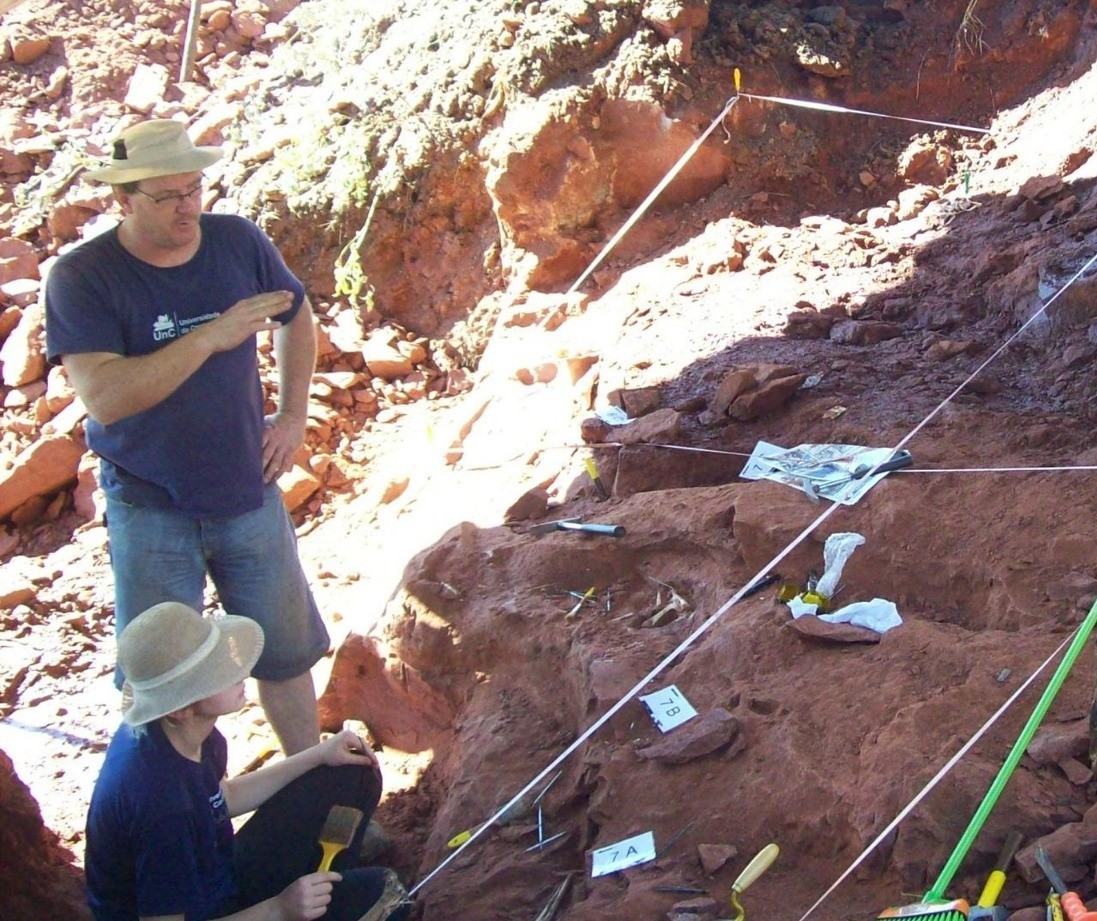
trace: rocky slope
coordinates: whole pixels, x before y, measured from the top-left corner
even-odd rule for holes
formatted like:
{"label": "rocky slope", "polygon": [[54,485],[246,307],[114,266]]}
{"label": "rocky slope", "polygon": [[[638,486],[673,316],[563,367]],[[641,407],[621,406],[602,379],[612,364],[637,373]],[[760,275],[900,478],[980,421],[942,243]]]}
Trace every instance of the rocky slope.
{"label": "rocky slope", "polygon": [[[752,915],[799,918],[1078,623],[1094,597],[1089,362],[1095,352],[1092,280],[1079,278],[1007,349],[1003,343],[1094,254],[1094,12],[1085,2],[554,2],[514,3],[214,2],[203,5],[193,81],[177,82],[188,4],[25,2],[4,14],[2,211],[3,541],[0,744],[78,862],[83,807],[113,720],[109,573],[78,401],[42,360],[38,279],[53,254],[105,220],[106,195],[77,179],[79,165],[101,153],[121,120],[142,114],[187,117],[203,141],[228,144],[232,156],[211,177],[209,204],[259,218],[310,286],[324,332],[307,449],[284,483],[322,606],[345,641],[317,676],[326,723],[363,718],[382,747],[391,790],[382,816],[396,843],[387,858],[418,884],[423,919],[536,916],[564,874],[575,872],[558,918],[726,917],[733,878],[764,843],[778,841],[783,855],[744,898]],[[1086,897],[1095,891],[1088,732],[1092,663],[1083,656],[951,888],[974,898],[1009,828],[1027,838],[1004,898],[1019,919],[1042,917],[1043,882],[1030,857],[1039,839]],[[868,919],[930,886],[1017,736],[1037,696],[1030,689],[812,916]],[[736,479],[756,442],[892,445],[911,434],[914,469],[889,477],[856,506],[827,514],[795,489]],[[866,536],[845,572],[841,600],[892,599],[905,623],[882,637],[795,629],[771,587],[728,607],[737,591],[768,567],[799,583],[821,564],[824,538],[842,530]],[[447,864],[449,836],[490,817],[597,723],[543,799],[543,830],[565,835],[539,851],[534,813],[516,809]],[[647,693],[674,683],[702,717],[663,737],[631,696],[654,669]],[[639,868],[592,880],[587,852],[650,829],[662,854]],[[530,523],[569,515],[624,525],[624,538],[529,533]],[[600,249],[709,127],[710,136],[605,259]],[[988,129],[988,134],[753,99],[767,95]],[[240,766],[262,746],[267,730],[253,708],[231,724]],[[27,847],[24,880],[55,878],[59,863]],[[590,416],[612,401],[637,421],[612,429]],[[590,457],[611,496],[601,501],[583,462]],[[734,67],[746,93],[712,126],[735,92]]]}

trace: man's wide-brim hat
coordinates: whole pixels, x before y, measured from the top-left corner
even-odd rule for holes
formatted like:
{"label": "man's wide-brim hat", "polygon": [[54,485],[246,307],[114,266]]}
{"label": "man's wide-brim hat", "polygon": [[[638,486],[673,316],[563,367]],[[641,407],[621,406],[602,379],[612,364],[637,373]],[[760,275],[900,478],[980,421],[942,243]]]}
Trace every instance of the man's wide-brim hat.
{"label": "man's wide-brim hat", "polygon": [[262,652],[264,641],[263,631],[254,620],[229,614],[207,619],[188,606],[177,602],[165,602],[147,609],[123,629],[118,642],[118,661],[126,678],[123,688],[123,720],[130,725],[142,725],[230,688],[248,676]]}
{"label": "man's wide-brim hat", "polygon": [[108,166],[87,171],[85,175],[92,180],[112,184],[121,184],[164,176],[203,170],[221,158],[224,152],[218,147],[193,145],[182,122],[165,119],[142,122],[123,131],[113,143],[112,155]]}

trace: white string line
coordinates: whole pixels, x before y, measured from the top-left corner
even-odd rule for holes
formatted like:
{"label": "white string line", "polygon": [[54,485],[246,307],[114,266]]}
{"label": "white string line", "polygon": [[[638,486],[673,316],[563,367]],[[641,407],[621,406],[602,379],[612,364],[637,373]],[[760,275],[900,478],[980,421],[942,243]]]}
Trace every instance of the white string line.
{"label": "white string line", "polygon": [[[775,557],[681,643],[538,774],[508,802],[475,830],[471,837],[444,860],[408,893],[413,895],[425,886],[490,827],[503,816],[629,702],[652,680],[668,668],[673,661],[702,635],[733,605],[741,599],[748,588],[767,575],[821,524],[840,507],[837,503],[832,503]],[[1016,339],[1097,260],[1096,253],[1011,336],[898,443],[893,450],[899,450],[920,431],[980,373]],[[950,770],[956,758],[945,767]]]}
{"label": "white string line", "polygon": [[[416,894],[544,779],[629,702],[652,680],[668,668],[673,661],[702,635],[732,606],[741,599],[747,590],[767,575],[820,525],[842,506],[833,502],[793,540],[647,674],[512,798],[475,829],[468,839],[409,891],[409,897]],[[1080,270],[1013,335],[896,446],[897,451],[918,432],[980,372],[992,361],[1097,259],[1097,254]],[[670,180],[665,178],[568,291],[572,293],[631,226]],[[670,176],[674,175],[738,100],[737,96],[732,98],[689,151],[673,167]]]}
{"label": "white string line", "polygon": [[[581,443],[561,443],[549,445],[542,445],[534,449],[519,452],[494,464],[474,467],[469,466],[462,468],[472,470],[499,466],[517,460],[535,451],[594,449],[608,448],[617,449],[628,447],[647,447],[742,457],[749,458],[752,454],[727,450],[705,448],[692,446],[655,443],[643,443],[627,444],[619,442],[604,442],[592,443],[585,442]],[[466,449],[460,446],[455,446],[445,449],[447,453],[464,453]]]}
{"label": "white string line", "polygon": [[773,102],[781,104],[838,113],[860,115],[953,129],[984,134],[990,134],[989,129],[901,116],[849,108],[811,100],[804,100],[744,93],[740,93],[742,97],[750,99]]}
{"label": "white string line", "polygon": [[[1014,473],[1061,472],[1097,471],[1097,465],[1049,465],[1042,466],[965,467],[961,468],[928,468],[910,467],[891,472],[901,475],[918,474]],[[753,457],[751,453],[691,446],[656,443],[627,444],[616,442],[546,445],[537,449],[538,451],[594,449],[605,448],[622,449],[628,447],[642,447],[747,458]],[[522,452],[512,457],[494,464],[470,466],[462,466],[462,469],[472,471],[479,470],[494,469],[519,459],[530,452]],[[457,451],[462,449],[451,449]]]}
{"label": "white string line", "polygon": [[[468,839],[409,891],[409,896],[414,896],[543,779],[576,750],[653,679],[666,669],[679,654],[684,651],[734,604],[741,599],[746,589],[765,576],[818,526],[839,507],[833,503],[774,559],[762,569],[651,671],[491,817],[477,827]],[[740,93],[730,99],[720,113],[681,157],[569,288],[567,294],[574,293],[643,215],[658,196],[676,176],[737,102]],[[733,454],[712,449],[692,448],[699,453]],[[680,446],[660,445],[659,447],[680,449]],[[750,98],[765,99],[769,97],[753,97],[742,93]]]}
{"label": "white string line", "polygon": [[410,897],[421,889],[497,821],[502,817],[638,694],[649,682],[668,669],[675,659],[685,651],[735,604],[740,600],[749,589],[768,574],[821,524],[842,506],[832,503],[794,539],[729,599],[640,680],[511,799],[478,827],[468,839],[409,891]]}
{"label": "white string line", "polygon": [[[820,525],[841,506],[833,502],[764,567],[648,673],[512,798],[476,829],[470,837],[422,880],[410,890],[409,895],[417,893],[572,754],[629,702],[652,680],[666,670],[679,655],[685,651],[735,604],[740,600],[748,589],[767,575]],[[1097,260],[1096,253],[1013,334],[907,435],[893,449],[898,451],[906,444],[1019,336]],[[968,744],[938,774],[943,777],[968,749]],[[1035,676],[1035,672],[1022,687],[1027,686]],[[904,812],[895,822],[901,821],[908,812]],[[827,898],[837,883],[822,897]],[[867,852],[858,860],[856,865],[867,856]],[[839,882],[848,876],[848,870]],[[874,848],[878,841],[869,846]]]}
{"label": "white string line", "polygon": [[895,450],[900,450],[908,443],[949,403],[988,366],[995,360],[1039,318],[1044,314],[1049,306],[1054,302],[1097,261],[1097,254],[1093,254],[1071,278],[1030,316],[1028,320],[1003,343],[919,423],[895,446]]}
{"label": "white string line", "polygon": [[738,100],[738,96],[733,96],[719,114],[685,152],[622,226],[602,248],[595,258],[565,293],[565,297],[577,291],[583,283],[601,263],[617,244],[643,215],[658,196],[670,183],[724,118]]}
{"label": "white string line", "polygon": [[798,920],[805,921],[860,865],[897,827],[981,738],[1062,651],[1079,631],[1077,627],[1020,686],[951,758],[859,855],[842,874]]}
{"label": "white string line", "polygon": [[[1097,470],[1097,465],[1059,465],[1057,466],[1014,466],[992,467],[936,468],[907,467],[893,472],[900,475],[917,474],[997,473],[1011,473],[1089,471]],[[754,455],[749,453],[689,446],[657,443],[647,443],[627,445],[615,442],[608,443],[563,445],[555,446],[562,449],[644,447],[749,458]],[[549,446],[541,450],[550,450]]]}
{"label": "white string line", "polygon": [[906,468],[895,473],[940,474],[977,473],[1023,473],[1093,471],[1097,470],[1097,465],[1078,465],[1074,466],[1027,466],[1005,467],[967,468]]}

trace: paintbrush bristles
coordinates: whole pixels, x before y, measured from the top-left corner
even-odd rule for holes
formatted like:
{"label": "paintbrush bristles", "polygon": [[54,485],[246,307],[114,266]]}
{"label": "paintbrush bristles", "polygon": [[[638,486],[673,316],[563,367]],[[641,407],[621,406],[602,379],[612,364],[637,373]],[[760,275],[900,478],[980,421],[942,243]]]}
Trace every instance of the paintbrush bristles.
{"label": "paintbrush bristles", "polygon": [[329,870],[333,859],[340,852],[349,847],[364,816],[363,811],[353,807],[336,805],[331,808],[319,835],[319,841],[323,854],[319,869],[320,873]]}
{"label": "paintbrush bristles", "polygon": [[924,902],[886,909],[877,916],[877,921],[902,918],[911,921],[966,921],[970,909],[969,904],[964,898],[945,902]]}
{"label": "paintbrush bristles", "polygon": [[339,845],[342,849],[349,846],[364,816],[362,810],[350,806],[334,805],[330,810],[319,836],[319,841]]}

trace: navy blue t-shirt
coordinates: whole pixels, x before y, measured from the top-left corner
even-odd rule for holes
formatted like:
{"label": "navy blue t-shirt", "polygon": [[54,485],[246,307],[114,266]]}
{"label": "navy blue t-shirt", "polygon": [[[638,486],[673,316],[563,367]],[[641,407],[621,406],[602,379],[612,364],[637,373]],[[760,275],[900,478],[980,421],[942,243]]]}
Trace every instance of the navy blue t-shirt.
{"label": "navy blue t-shirt", "polygon": [[[294,292],[293,308],[274,319],[288,324],[305,298],[303,284],[288,270],[276,248],[254,223],[236,215],[201,214],[201,245],[193,258],[179,267],[161,268],[137,259],[122,246],[114,228],[62,255],[49,272],[45,290],[48,358],[56,364],[66,354],[103,352],[136,357],[152,353],[214,318],[244,298],[283,289]],[[89,447],[101,457],[101,485],[108,496],[137,506],[173,509],[193,517],[230,517],[260,508],[264,483],[262,469],[263,398],[258,370],[256,341],[254,335],[234,349],[214,354],[165,401],[106,427],[90,417],[85,428]]]}
{"label": "navy blue t-shirt", "polygon": [[137,921],[141,917],[184,915],[187,921],[206,921],[234,910],[237,888],[233,859],[233,830],[220,787],[227,765],[227,744],[216,728],[203,744],[201,763],[195,763],[177,752],[155,722],[142,734],[135,734],[132,728],[123,724],[113,738],[94,788],[88,816],[85,860],[88,900],[96,921]]}

